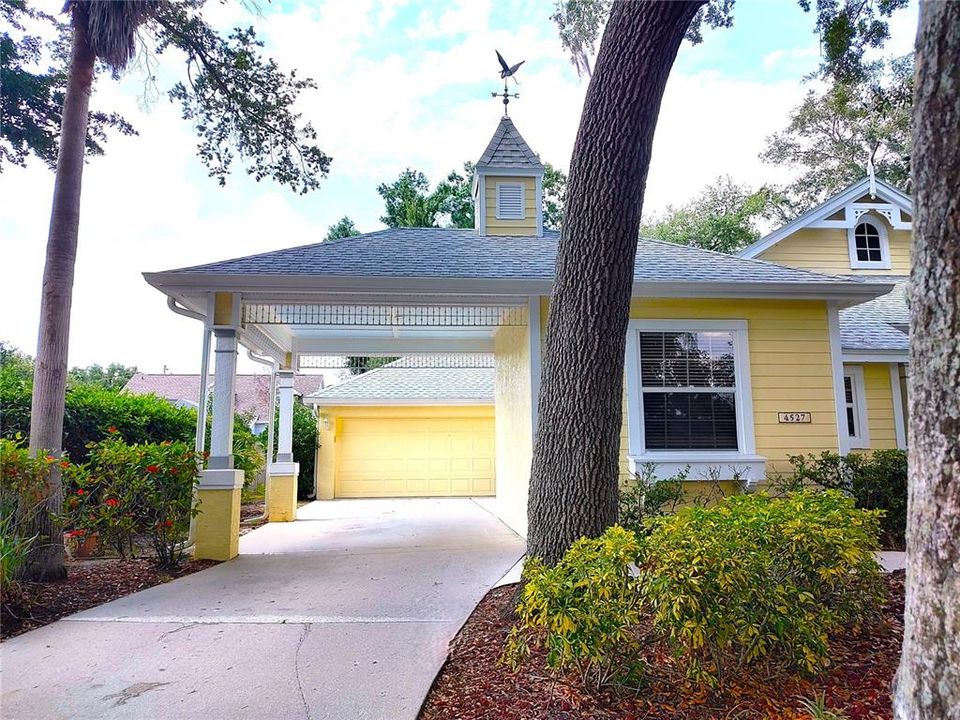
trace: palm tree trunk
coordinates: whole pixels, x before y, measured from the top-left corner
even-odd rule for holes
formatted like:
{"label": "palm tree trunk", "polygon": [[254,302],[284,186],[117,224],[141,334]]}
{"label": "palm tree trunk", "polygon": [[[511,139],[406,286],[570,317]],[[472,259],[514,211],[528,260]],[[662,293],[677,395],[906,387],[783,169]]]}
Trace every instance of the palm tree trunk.
{"label": "palm tree trunk", "polygon": [[916,45],[916,88],[912,122],[914,151],[912,169],[914,184],[913,266],[910,297],[911,320],[909,466],[906,584],[903,648],[895,686],[894,713],[897,720],[960,720],[960,136],[960,3],[927,1],[920,4],[920,22]]}
{"label": "palm tree trunk", "polygon": [[613,4],[588,91],[572,159],[567,191],[565,219],[558,248],[555,283],[549,312],[539,404],[539,425],[535,444],[528,505],[528,552],[553,564],[578,537],[597,535],[616,520],[618,509],[618,467],[625,346],[639,223],[656,122],[667,79],[685,32],[703,1],[645,2],[622,0]]}
{"label": "palm tree trunk", "polygon": [[[31,407],[30,450],[35,454],[46,453],[59,456],[61,452],[66,388],[70,318],[80,211],[81,189],[90,97],[93,85],[95,56],[88,39],[85,7],[83,3],[72,3],[73,40],[69,75],[62,116],[61,134],[42,287],[41,308]],[[55,465],[49,477],[45,509],[39,513],[34,530],[40,535],[27,564],[26,575],[36,579],[60,578],[65,575],[62,535],[54,514],[61,512],[63,497],[60,474]]]}

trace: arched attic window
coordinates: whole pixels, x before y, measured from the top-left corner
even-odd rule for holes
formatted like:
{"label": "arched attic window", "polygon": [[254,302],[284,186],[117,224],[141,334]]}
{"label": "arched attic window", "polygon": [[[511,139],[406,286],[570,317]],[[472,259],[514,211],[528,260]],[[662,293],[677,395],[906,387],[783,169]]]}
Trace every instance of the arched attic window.
{"label": "arched attic window", "polygon": [[870,215],[864,215],[856,223],[854,227],[848,230],[848,239],[851,269],[891,269],[887,229],[881,220]]}

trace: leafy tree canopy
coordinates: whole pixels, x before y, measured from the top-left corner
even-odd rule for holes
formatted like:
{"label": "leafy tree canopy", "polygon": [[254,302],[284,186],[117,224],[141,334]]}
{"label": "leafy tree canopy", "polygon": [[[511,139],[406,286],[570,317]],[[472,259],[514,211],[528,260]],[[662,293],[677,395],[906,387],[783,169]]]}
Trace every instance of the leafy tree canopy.
{"label": "leafy tree canopy", "polygon": [[[861,81],[870,71],[868,63],[863,60],[866,48],[880,48],[889,36],[888,19],[894,11],[907,5],[909,0],[796,0],[802,9],[815,15],[814,32],[821,38],[822,52],[820,74],[847,82]],[[590,74],[589,55],[593,54],[610,10],[613,0],[557,0],[552,19],[556,23],[562,44],[570,52],[571,60],[581,74]],[[719,28],[732,26],[735,0],[709,0],[697,13],[686,32],[686,39],[693,44],[701,43],[703,27]]]}
{"label": "leafy tree canopy", "polygon": [[[121,69],[139,49],[146,67],[155,66],[158,56],[173,48],[186,55],[186,80],[176,83],[166,95],[180,106],[183,118],[191,122],[198,137],[198,156],[221,186],[237,160],[258,180],[268,178],[303,193],[316,189],[328,171],[331,160],[315,143],[317,133],[293,108],[302,91],[317,87],[312,80],[281,71],[276,62],[261,55],[262,44],[252,27],[236,28],[223,37],[202,18],[204,0],[191,0],[182,3],[162,2],[128,3],[128,11],[137,16],[130,21],[138,28],[131,47],[118,42],[115,52],[105,46],[97,51],[105,66]],[[7,29],[0,35],[2,62],[2,109],[4,121],[0,126],[0,160],[22,165],[31,153],[53,167],[58,153],[62,106],[68,71],[69,26],[28,6],[27,0],[0,0],[0,15]],[[126,134],[135,134],[134,128],[116,113],[91,112],[87,143],[87,154],[102,154],[107,129],[112,128]],[[26,30],[33,27],[47,25],[57,37],[47,44]],[[91,5],[90,23],[99,22],[107,16]],[[44,70],[34,69],[46,62],[50,65]]]}
{"label": "leafy tree canopy", "polygon": [[125,366],[119,363],[111,363],[105,368],[96,363],[86,367],[76,367],[70,370],[69,378],[72,382],[98,385],[107,389],[116,390],[122,389],[127,382],[136,372],[138,368],[131,366]]}
{"label": "leafy tree canopy", "polygon": [[[472,186],[475,167],[473,162],[464,162],[462,173],[454,170],[431,191],[429,182],[423,173],[407,168],[393,183],[380,185],[377,192],[384,198],[386,214],[380,220],[390,227],[440,227],[475,228],[474,200]],[[543,184],[543,199],[544,227],[558,230],[563,220],[563,204],[566,188],[567,177],[564,172],[546,163]]]}
{"label": "leafy tree canopy", "polygon": [[352,219],[347,216],[343,216],[342,218],[328,228],[328,232],[326,236],[325,240],[331,240],[355,236],[361,234]]}
{"label": "leafy tree canopy", "polygon": [[893,60],[873,63],[865,68],[865,77],[853,82],[834,81],[824,91],[810,90],[801,104],[792,111],[786,129],[767,138],[766,146],[760,157],[764,162],[801,169],[798,179],[784,189],[794,216],[864,176],[868,158],[872,158],[877,176],[900,188],[906,188],[910,177],[911,135],[910,119],[913,105],[913,54]]}
{"label": "leafy tree canopy", "polygon": [[717,252],[734,253],[759,238],[760,232],[756,224],[757,220],[769,214],[776,199],[775,194],[765,188],[754,191],[733,182],[729,176],[722,176],[702,190],[694,199],[679,207],[668,206],[662,215],[642,224],[640,230],[641,236],[683,245],[690,245]]}

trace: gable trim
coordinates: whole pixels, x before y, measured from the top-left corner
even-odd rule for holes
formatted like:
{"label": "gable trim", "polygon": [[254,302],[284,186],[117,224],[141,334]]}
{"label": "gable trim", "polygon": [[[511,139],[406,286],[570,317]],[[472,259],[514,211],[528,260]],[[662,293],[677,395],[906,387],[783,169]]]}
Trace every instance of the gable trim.
{"label": "gable trim", "polygon": [[[826,219],[870,190],[870,180],[865,178],[835,195],[819,205],[804,213],[789,223],[774,231],[737,253],[739,257],[751,259],[756,257],[790,235],[801,229],[811,226],[832,227],[834,222],[839,227],[847,227],[847,221],[826,221]],[[899,209],[912,215],[912,200],[896,188],[881,180],[876,180],[876,195]]]}

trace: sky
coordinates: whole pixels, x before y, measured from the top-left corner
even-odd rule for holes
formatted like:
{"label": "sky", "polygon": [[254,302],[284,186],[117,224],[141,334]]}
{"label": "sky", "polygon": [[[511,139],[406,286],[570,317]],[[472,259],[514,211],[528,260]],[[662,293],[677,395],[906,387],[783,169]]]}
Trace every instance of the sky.
{"label": "sky", "polygon": [[[497,125],[503,106],[489,94],[502,88],[494,48],[512,63],[525,60],[509,113],[526,140],[545,162],[567,169],[587,86],[569,62],[550,17],[554,3],[517,0],[340,0],[297,2],[262,3],[259,18],[239,2],[209,3],[204,14],[217,28],[254,25],[265,43],[264,53],[319,84],[301,98],[297,109],[317,128],[319,145],[334,161],[320,189],[303,197],[268,181],[257,183],[238,167],[222,189],[197,159],[195,134],[163,92],[182,77],[182,60],[173,54],[161,56],[155,89],[146,83],[143,68],[133,66],[118,82],[105,75],[97,80],[91,108],[120,111],[140,133],[138,137],[110,136],[105,156],[91,159],[85,168],[70,340],[70,366],[119,362],[147,372],[198,372],[200,362],[201,324],[169,312],[163,296],[144,282],[141,272],[163,270],[320,241],[337,219],[348,214],[362,231],[380,230],[383,205],[375,187],[410,167],[423,171],[433,183],[480,156]],[[662,103],[644,204],[645,218],[688,200],[721,174],[753,187],[790,180],[793,171],[760,163],[765,137],[784,128],[790,111],[811,87],[802,80],[818,66],[819,48],[811,17],[793,0],[737,0],[733,28],[706,31],[702,45],[682,45]],[[41,282],[53,180],[52,171],[36,160],[24,168],[6,166],[0,176],[0,337],[31,354],[35,351]],[[885,56],[909,53],[916,33],[916,3],[893,15]],[[38,0],[36,4],[56,13],[63,2]],[[241,372],[264,370],[241,356]]]}

